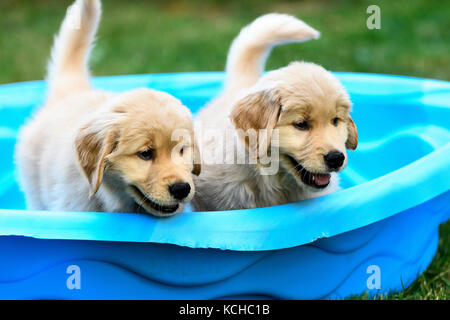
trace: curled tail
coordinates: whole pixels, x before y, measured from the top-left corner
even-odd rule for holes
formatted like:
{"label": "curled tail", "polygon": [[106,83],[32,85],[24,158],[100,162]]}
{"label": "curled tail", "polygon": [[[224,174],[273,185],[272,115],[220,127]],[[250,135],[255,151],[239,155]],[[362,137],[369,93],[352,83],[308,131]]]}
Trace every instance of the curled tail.
{"label": "curled tail", "polygon": [[94,40],[101,14],[101,5],[100,0],[78,0],[68,8],[66,16],[63,21],[58,35],[55,38],[48,67],[48,73],[47,77],[49,89],[48,99],[60,98],[73,91],[82,90],[89,88],[89,77],[88,60],[90,51]]}
{"label": "curled tail", "polygon": [[296,42],[303,42],[312,39],[316,39],[320,37],[320,33],[302,21],[290,15],[272,13],[260,17],[255,20],[249,25],[242,29],[240,33],[233,42],[228,53],[226,69],[228,88],[245,87],[253,85],[261,75],[264,70],[266,60],[272,48],[278,45]]}

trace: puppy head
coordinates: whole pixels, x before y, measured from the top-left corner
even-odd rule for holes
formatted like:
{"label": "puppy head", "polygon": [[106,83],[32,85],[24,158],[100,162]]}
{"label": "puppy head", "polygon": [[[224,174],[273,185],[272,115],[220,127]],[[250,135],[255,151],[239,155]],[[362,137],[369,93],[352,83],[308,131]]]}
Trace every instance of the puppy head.
{"label": "puppy head", "polygon": [[[93,119],[81,128],[76,139],[76,149],[79,163],[91,186],[91,195],[96,194],[105,176],[110,181],[114,181],[115,186],[108,186],[120,193],[119,197],[126,195],[149,213],[159,216],[168,216],[182,210],[183,205],[193,197],[194,189],[191,173],[198,175],[200,171],[198,148],[194,141],[192,121],[190,111],[173,97],[165,93],[146,89],[138,89],[121,94],[111,99]],[[177,131],[183,131],[185,135],[175,139],[172,134]]]}
{"label": "puppy head", "polygon": [[316,64],[301,62],[295,62],[286,67],[268,73],[242,98],[234,106],[230,117],[236,129],[244,131],[251,129],[257,130],[268,129],[268,139],[258,141],[258,154],[265,154],[270,144],[271,131],[276,128],[279,133],[279,145],[281,166],[294,177],[299,185],[311,191],[319,191],[328,186],[330,181],[330,172],[340,171],[345,167],[347,162],[346,149],[354,150],[357,146],[357,133],[355,125],[349,113],[352,105],[348,95],[341,83],[329,72]]}

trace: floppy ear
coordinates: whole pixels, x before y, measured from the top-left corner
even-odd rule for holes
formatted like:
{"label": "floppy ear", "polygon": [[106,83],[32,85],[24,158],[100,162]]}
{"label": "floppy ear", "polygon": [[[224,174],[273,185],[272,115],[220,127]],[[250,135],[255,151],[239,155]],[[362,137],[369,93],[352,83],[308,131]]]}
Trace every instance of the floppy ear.
{"label": "floppy ear", "polygon": [[[234,106],[231,113],[230,118],[234,126],[238,133],[239,138],[244,142],[247,149],[257,147],[257,153],[259,157],[265,155],[270,144],[273,130],[278,120],[281,108],[280,96],[269,90],[264,90],[257,92],[248,94],[237,102]],[[249,140],[247,134],[250,134],[249,130],[255,130],[257,135],[257,146],[249,146]],[[267,135],[260,135],[259,131],[267,128]]]}
{"label": "floppy ear", "polygon": [[192,174],[199,176],[201,172],[201,158],[200,151],[198,146],[197,141],[194,140],[193,155],[193,167]]}
{"label": "floppy ear", "polygon": [[347,125],[348,135],[346,143],[346,148],[350,150],[354,150],[357,148],[358,140],[357,130],[355,125],[354,122],[350,116],[349,117],[347,121]]}
{"label": "floppy ear", "polygon": [[98,190],[102,181],[105,168],[105,159],[115,148],[117,144],[117,131],[113,128],[109,129],[106,133],[101,132],[92,131],[91,125],[87,125],[80,130],[75,141],[76,152],[79,164],[89,182],[91,191],[89,196],[93,196]]}

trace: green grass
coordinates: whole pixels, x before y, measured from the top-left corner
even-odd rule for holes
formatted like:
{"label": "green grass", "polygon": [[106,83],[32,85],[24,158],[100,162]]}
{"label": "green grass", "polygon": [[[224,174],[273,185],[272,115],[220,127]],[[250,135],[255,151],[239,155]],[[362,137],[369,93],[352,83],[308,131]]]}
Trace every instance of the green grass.
{"label": "green grass", "polygon": [[[288,1],[250,0],[209,1],[201,0],[171,1],[129,1],[105,0],[104,12],[97,43],[91,61],[94,75],[105,75],[192,71],[212,71],[223,70],[227,50],[231,41],[242,27],[258,16],[268,12],[286,12],[300,17],[322,32],[322,38],[318,41],[289,45],[276,48],[270,58],[268,68],[282,67],[294,59],[304,59],[318,63],[333,71],[347,71],[398,74],[450,80],[449,66],[450,62],[450,20],[448,16],[450,1],[415,0],[377,1],[381,9],[381,30],[368,30],[366,26],[366,7],[374,1]],[[53,37],[71,1],[54,0],[40,1],[1,0],[0,8],[0,83],[38,79],[43,77]]]}
{"label": "green grass", "polygon": [[[429,0],[326,1],[322,0],[300,1],[243,0],[213,1],[200,0],[154,1],[136,0],[132,1],[104,0],[104,12],[97,43],[91,58],[91,65],[94,75],[107,75],[168,72],[215,71],[223,69],[229,44],[241,28],[259,15],[270,12],[282,12],[296,15],[323,33],[320,40],[278,47],[273,52],[269,60],[268,70],[282,66],[293,60],[313,61],[332,71],[344,71],[395,74],[450,80],[450,36],[449,1]],[[54,35],[71,1],[53,0],[1,0],[0,5],[0,83],[42,79]],[[450,267],[449,241],[450,233],[450,222],[440,227],[440,243],[437,255],[425,273],[406,290],[378,299],[450,299]],[[366,7],[374,2],[381,7],[381,30],[368,30],[366,26]],[[364,295],[356,298],[368,298]]]}

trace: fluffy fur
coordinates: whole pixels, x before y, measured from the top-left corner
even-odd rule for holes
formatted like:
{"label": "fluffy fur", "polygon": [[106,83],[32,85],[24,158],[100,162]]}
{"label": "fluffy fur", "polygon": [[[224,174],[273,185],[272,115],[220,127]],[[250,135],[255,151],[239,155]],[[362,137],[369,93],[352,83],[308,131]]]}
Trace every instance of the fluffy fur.
{"label": "fluffy fur", "polygon": [[[165,93],[147,89],[138,89],[122,93],[106,92],[94,89],[89,84],[88,58],[100,18],[101,9],[99,0],[78,0],[72,6],[63,22],[54,44],[48,74],[48,97],[45,104],[21,130],[16,151],[16,158],[21,186],[25,194],[28,208],[38,210],[129,212],[147,212],[161,217],[182,211],[184,204],[192,198],[194,191],[191,173],[199,174],[201,168],[193,163],[196,149],[193,139],[172,141],[172,134],[175,129],[182,129],[193,137],[193,127],[190,111],[176,99]],[[168,188],[175,183],[187,183],[190,187],[189,194],[182,199],[175,199]],[[79,26],[74,25],[70,14],[82,14]]]}
{"label": "fluffy fur", "polygon": [[[332,192],[338,187],[336,172],[342,170],[346,164],[346,148],[355,149],[357,145],[356,128],[349,114],[352,105],[346,90],[332,74],[316,64],[304,62],[294,62],[286,67],[263,74],[264,64],[273,46],[290,42],[301,42],[320,37],[318,32],[295,17],[279,14],[269,14],[259,18],[242,30],[231,46],[227,60],[225,89],[222,94],[205,108],[196,119],[196,127],[203,132],[220,128],[224,131],[232,130],[233,135],[223,134],[221,142],[206,135],[199,137],[204,161],[206,154],[213,159],[202,163],[202,175],[194,180],[198,188],[193,203],[196,210],[203,211],[251,208],[276,205],[302,200]],[[226,154],[236,154],[238,144],[244,144],[249,154],[249,141],[243,131],[267,129],[266,139],[257,139],[258,161],[254,164],[222,164],[220,159],[214,159],[215,155],[220,156],[219,148],[224,148]],[[272,133],[274,129],[278,132],[279,158],[279,169],[276,174],[266,175],[261,172],[268,165],[262,163],[259,157],[270,150]],[[342,166],[332,169],[328,168],[323,158],[332,151],[338,151],[345,156]],[[305,122],[308,128],[299,128]]]}

